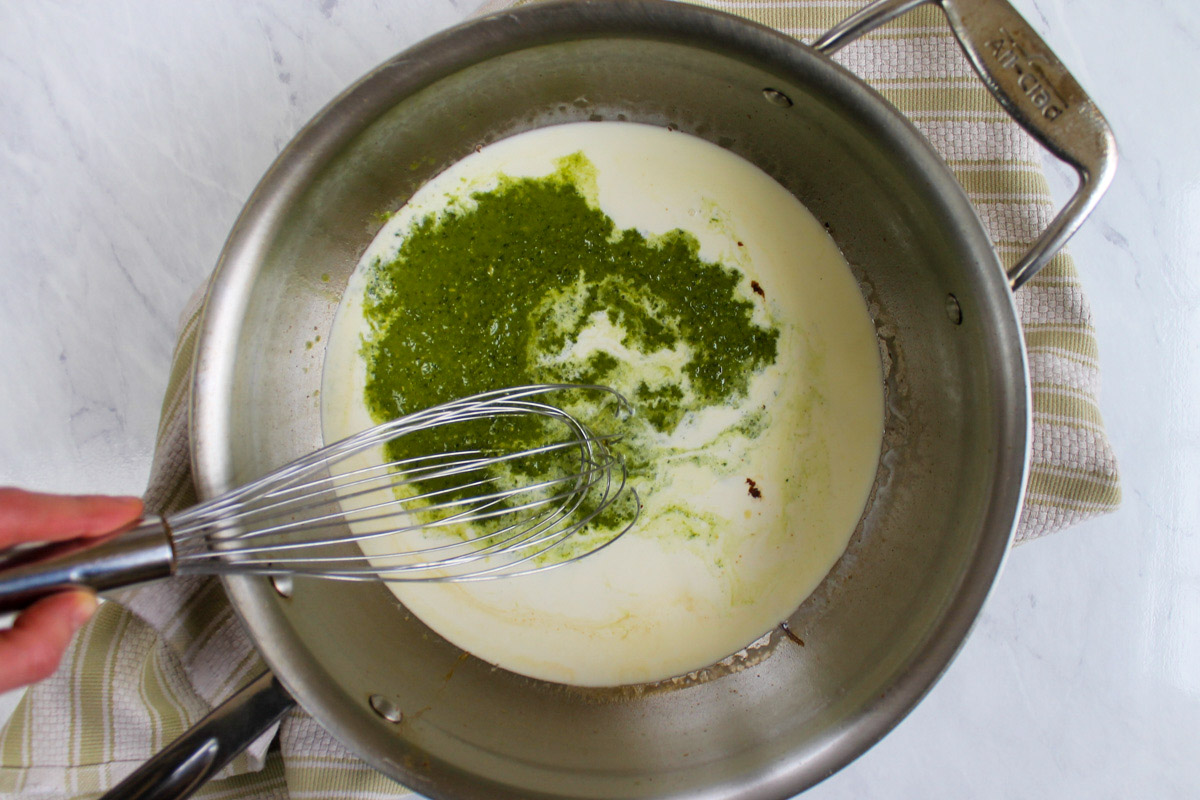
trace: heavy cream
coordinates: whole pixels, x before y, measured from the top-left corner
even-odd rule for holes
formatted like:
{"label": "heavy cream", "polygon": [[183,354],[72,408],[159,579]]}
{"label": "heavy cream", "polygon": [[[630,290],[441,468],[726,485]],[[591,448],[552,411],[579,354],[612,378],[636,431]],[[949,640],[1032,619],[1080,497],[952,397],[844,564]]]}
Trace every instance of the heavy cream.
{"label": "heavy cream", "polygon": [[[706,141],[662,128],[626,123],[578,123],[534,130],[490,145],[454,165],[422,187],[385,225],[363,257],[346,291],[328,344],[322,393],[324,436],[330,442],[375,424],[362,397],[367,378],[360,345],[372,335],[363,315],[363,297],[375,264],[392,260],[414,224],[447,211],[470,213],[473,193],[494,189],[502,178],[540,177],[556,171],[564,158],[580,153],[593,167],[594,184],[582,188],[619,229],[634,228],[650,238],[681,228],[699,241],[699,256],[740,270],[739,293],[755,304],[754,319],[779,331],[774,362],[752,375],[744,395],[720,406],[693,409],[661,442],[654,474],[638,486],[645,507],[635,528],[606,550],[546,573],[483,583],[390,585],[401,602],[435,631],[462,649],[503,668],[535,678],[583,686],[607,686],[660,680],[702,668],[743,648],[788,616],[816,587],[845,548],[865,505],[879,455],[883,421],[881,368],[872,323],[852,273],[821,224],[789,193],[752,164]],[[548,371],[603,353],[621,363],[612,379],[623,392],[640,382],[652,386],[675,380],[691,355],[684,344],[651,352],[632,347],[620,325],[601,313],[590,317],[563,349],[542,359]],[[376,539],[363,544],[368,556],[386,554],[396,544]],[[569,309],[571,287],[566,284],[545,301]]]}

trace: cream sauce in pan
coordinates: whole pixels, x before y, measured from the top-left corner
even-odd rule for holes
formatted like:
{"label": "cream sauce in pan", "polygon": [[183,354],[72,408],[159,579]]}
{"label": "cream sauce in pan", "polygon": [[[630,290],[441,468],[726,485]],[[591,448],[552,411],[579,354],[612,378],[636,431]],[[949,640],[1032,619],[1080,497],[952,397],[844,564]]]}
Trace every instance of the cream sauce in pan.
{"label": "cream sauce in pan", "polygon": [[[362,258],[342,301],[327,350],[322,395],[324,437],[331,442],[376,423],[366,399],[370,342],[381,334],[364,313],[366,291],[422,223],[449,213],[469,216],[481,193],[498,193],[506,181],[564,175],[564,163],[587,166],[574,177],[588,203],[610,217],[616,230],[635,229],[650,242],[679,230],[694,238],[697,258],[736,272],[736,302],[753,303],[753,324],[776,333],[773,357],[750,374],[743,389],[707,407],[688,391],[686,343],[658,349],[639,347],[617,321],[601,313],[574,328],[566,346],[543,364],[539,379],[573,379],[571,364],[589,363],[599,352],[617,361],[606,381],[631,397],[639,386],[676,381],[683,417],[666,431],[647,430],[637,444],[653,466],[634,478],[645,507],[635,529],[604,551],[547,573],[497,581],[459,584],[389,584],[400,601],[431,628],[459,647],[507,670],[550,681],[592,687],[656,681],[705,667],[745,647],[783,620],[813,591],[845,548],[865,505],[878,460],[883,426],[882,372],[872,323],[851,271],[821,224],[788,192],[752,164],[708,142],[677,132],[631,123],[581,123],[534,130],[487,146],[430,181],[388,221]],[[456,369],[431,346],[428,359],[440,370]],[[363,545],[369,556],[388,552],[389,543],[377,540]]]}

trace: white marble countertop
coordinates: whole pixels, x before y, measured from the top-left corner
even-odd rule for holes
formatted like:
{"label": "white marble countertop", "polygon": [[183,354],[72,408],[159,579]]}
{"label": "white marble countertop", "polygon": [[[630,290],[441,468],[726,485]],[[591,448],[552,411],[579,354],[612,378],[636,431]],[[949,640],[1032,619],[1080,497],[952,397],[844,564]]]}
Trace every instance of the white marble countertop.
{"label": "white marble countertop", "polygon": [[[1071,244],[1094,309],[1105,379],[1101,406],[1122,467],[1125,499],[1120,512],[1016,549],[964,650],[926,700],[879,745],[807,795],[816,798],[1196,797],[1200,790],[1196,737],[1200,730],[1200,413],[1194,398],[1200,393],[1200,155],[1194,65],[1200,57],[1200,4],[1111,0],[1015,0],[1087,88],[1115,128],[1124,161],[1097,214]],[[211,268],[243,202],[279,150],[311,115],[354,79],[410,43],[461,19],[476,0],[406,0],[340,5],[335,1],[35,3],[2,0],[0,12],[0,482],[44,490],[138,493],[145,485],[178,312]],[[1052,168],[1057,186],[1069,187],[1064,170]],[[0,699],[0,717],[11,708],[12,696]]]}

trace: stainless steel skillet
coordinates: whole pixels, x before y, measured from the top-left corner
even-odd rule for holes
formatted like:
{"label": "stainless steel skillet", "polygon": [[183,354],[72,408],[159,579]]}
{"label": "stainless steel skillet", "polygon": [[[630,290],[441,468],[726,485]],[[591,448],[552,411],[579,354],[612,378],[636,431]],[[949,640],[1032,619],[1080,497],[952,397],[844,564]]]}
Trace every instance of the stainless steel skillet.
{"label": "stainless steel skillet", "polygon": [[[980,221],[950,171],[919,133],[882,98],[828,57],[833,50],[922,2],[878,2],[831,30],[813,47],[726,15],[677,3],[629,1],[553,3],[486,17],[432,38],[386,63],[332,103],[300,133],[265,176],[230,235],[208,299],[197,352],[192,428],[197,488],[206,496],[258,475],[319,444],[320,348],[305,350],[304,342],[327,332],[345,280],[377,228],[376,215],[396,208],[425,180],[482,144],[538,126],[590,119],[623,119],[678,128],[732,150],[766,170],[826,223],[861,280],[889,366],[886,441],[874,495],[850,549],[815,595],[797,610],[762,661],[698,680],[599,692],[543,683],[500,671],[462,654],[407,614],[382,587],[300,584],[285,588],[248,578],[226,580],[229,596],[280,684],[334,736],[380,771],[431,797],[783,798],[802,790],[849,762],[894,726],[931,686],[959,648],[1000,568],[1018,515],[1029,454],[1029,379],[1012,292],[1042,266],[1084,218],[1110,180],[1116,157],[1104,119],[1036,35],[1003,0],[945,0],[939,3],[973,63],[1008,111],[1080,174],[1080,191],[1015,269],[1004,272]],[[288,697],[269,676],[247,698],[277,716]],[[219,742],[187,755],[186,780],[201,778],[226,745]]]}

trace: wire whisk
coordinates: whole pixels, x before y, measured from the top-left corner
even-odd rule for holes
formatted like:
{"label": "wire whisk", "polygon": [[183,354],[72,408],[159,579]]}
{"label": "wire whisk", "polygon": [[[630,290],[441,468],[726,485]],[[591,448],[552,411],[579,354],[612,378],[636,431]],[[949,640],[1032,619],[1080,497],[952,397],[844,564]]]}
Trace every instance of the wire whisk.
{"label": "wire whisk", "polygon": [[[565,384],[539,384],[486,392],[406,415],[323,448],[230,492],[164,518],[146,518],[132,529],[103,539],[42,546],[0,556],[0,608],[20,608],[51,592],[79,586],[102,590],[173,574],[308,576],[322,579],[443,582],[513,577],[557,568],[605,548],[634,526],[641,509],[622,456],[611,448],[622,434],[597,432],[544,397],[558,392],[588,399],[589,407],[615,406],[616,418],[633,412],[627,400],[608,387]],[[389,445],[424,433],[472,425],[476,435],[515,430],[512,425],[497,427],[497,420],[512,420],[540,433],[536,442],[506,449],[500,442],[395,458],[381,456]]]}

